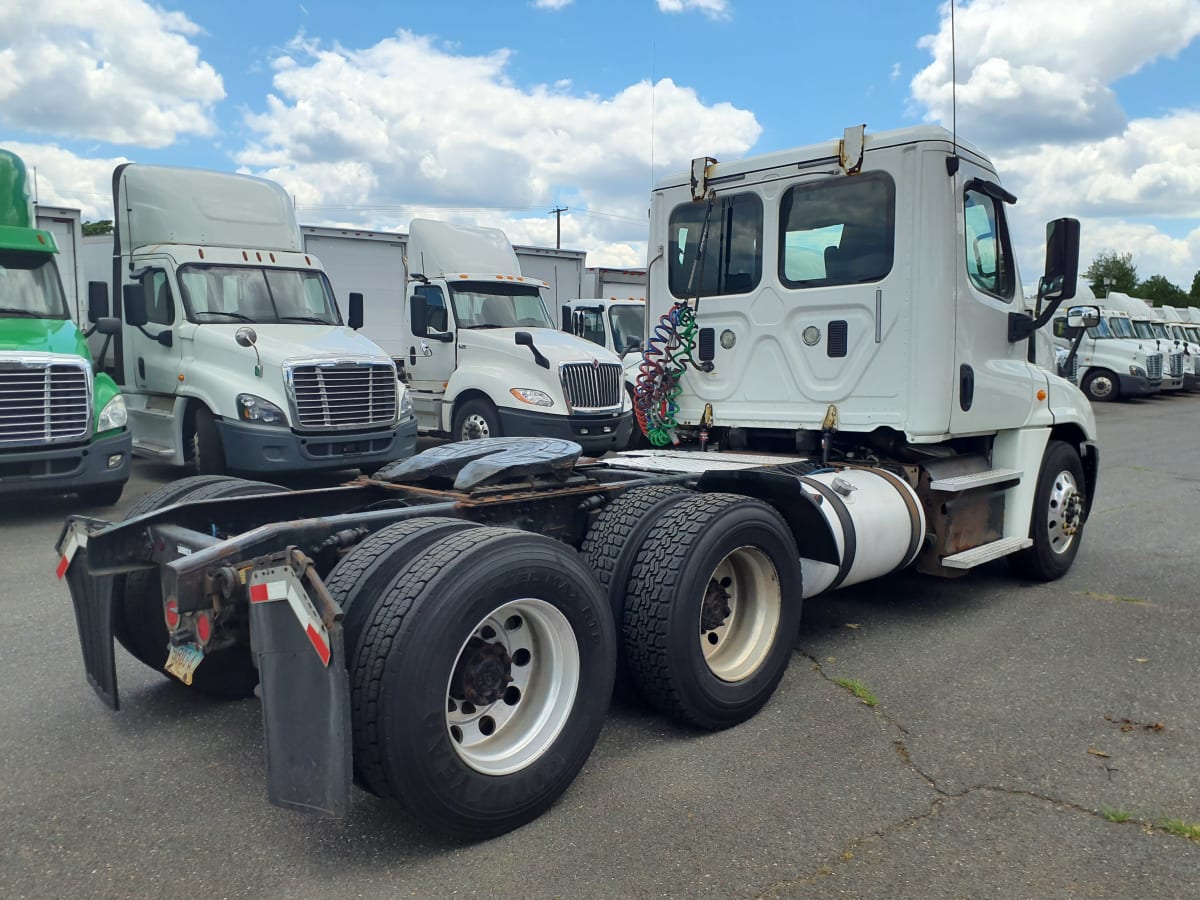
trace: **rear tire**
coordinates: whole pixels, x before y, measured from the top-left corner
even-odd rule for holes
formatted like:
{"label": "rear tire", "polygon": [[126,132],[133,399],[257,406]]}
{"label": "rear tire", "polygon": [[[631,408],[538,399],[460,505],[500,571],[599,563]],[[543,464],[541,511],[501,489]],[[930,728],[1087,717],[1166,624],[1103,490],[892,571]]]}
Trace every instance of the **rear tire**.
{"label": "rear tire", "polygon": [[629,667],[641,693],[660,710],[675,718],[712,731],[735,725],[753,716],[772,695],[789,663],[801,615],[801,574],[798,549],[788,526],[776,510],[764,502],[740,495],[716,493],[696,496],[667,511],[648,534],[636,559],[628,591],[623,633]]}
{"label": "rear tire", "polygon": [[[114,585],[114,634],[128,652],[147,666],[173,678],[164,668],[168,653],[169,633],[166,625],[160,578],[156,569],[116,577]],[[258,674],[248,645],[240,644],[209,653],[194,672],[191,687],[209,696],[222,699],[239,699],[250,696],[258,682]],[[181,502],[282,492],[287,489],[275,485],[222,476],[189,477],[169,484],[146,496],[127,513],[126,520]]]}
{"label": "rear tire", "polygon": [[606,601],[594,579],[570,548],[544,537],[510,529],[476,528],[448,536],[399,571],[378,603],[372,627],[366,629],[351,678],[352,721],[355,764],[375,794],[399,800],[420,823],[455,836],[479,839],[500,835],[532,820],[553,803],[582,768],[597,738],[608,707],[615,659],[615,638]]}
{"label": "rear tire", "polygon": [[1008,557],[1010,565],[1018,575],[1037,581],[1053,581],[1065,575],[1072,565],[1081,541],[1084,518],[1086,481],[1078,452],[1072,445],[1059,441],[1050,441],[1045,450],[1040,470],[1031,519],[1030,534],[1033,546]]}
{"label": "rear tire", "polygon": [[[664,513],[683,501],[696,496],[695,492],[682,486],[663,485],[635,488],[623,493],[602,510],[590,527],[580,549],[581,556],[591,569],[608,597],[617,635],[622,633],[630,576],[635,562],[648,534]],[[619,639],[617,651],[617,666],[614,690],[618,696],[629,697],[636,694],[636,685],[628,670],[625,649]]]}

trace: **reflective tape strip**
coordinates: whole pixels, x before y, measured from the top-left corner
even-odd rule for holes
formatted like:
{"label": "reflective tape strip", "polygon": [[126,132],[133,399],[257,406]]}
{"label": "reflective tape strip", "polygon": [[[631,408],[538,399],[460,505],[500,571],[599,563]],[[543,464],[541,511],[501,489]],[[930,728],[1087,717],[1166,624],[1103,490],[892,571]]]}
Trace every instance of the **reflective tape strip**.
{"label": "reflective tape strip", "polygon": [[[291,569],[270,569],[252,573],[249,594],[252,603],[286,600],[324,665],[329,666],[331,652],[328,631],[300,582]],[[273,579],[259,581],[259,577]]]}
{"label": "reflective tape strip", "polygon": [[87,541],[87,532],[81,532],[72,526],[64,551],[56,568],[56,577],[61,580],[67,571],[76,552],[81,548],[86,547]]}

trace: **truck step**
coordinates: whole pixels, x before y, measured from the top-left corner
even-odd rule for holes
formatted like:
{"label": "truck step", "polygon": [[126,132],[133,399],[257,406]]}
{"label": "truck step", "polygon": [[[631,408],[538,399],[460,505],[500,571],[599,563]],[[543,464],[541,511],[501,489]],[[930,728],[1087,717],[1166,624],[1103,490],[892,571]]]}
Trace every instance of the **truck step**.
{"label": "truck step", "polygon": [[948,492],[961,492],[976,488],[1009,482],[1018,483],[1024,474],[1021,470],[1000,468],[956,476],[932,480],[929,485],[932,490]]}
{"label": "truck step", "polygon": [[1001,539],[985,544],[945,557],[941,559],[941,565],[947,568],[960,569],[969,569],[1029,547],[1033,542],[1031,538],[1025,537],[1012,537]]}

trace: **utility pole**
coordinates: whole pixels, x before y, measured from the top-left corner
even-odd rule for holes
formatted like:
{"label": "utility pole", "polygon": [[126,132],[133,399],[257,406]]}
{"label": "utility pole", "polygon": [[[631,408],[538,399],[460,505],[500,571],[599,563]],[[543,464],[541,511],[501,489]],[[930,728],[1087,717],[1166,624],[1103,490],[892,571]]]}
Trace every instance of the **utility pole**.
{"label": "utility pole", "polygon": [[561,214],[568,209],[565,207],[556,207],[550,211],[550,213],[556,215],[556,249],[561,249]]}

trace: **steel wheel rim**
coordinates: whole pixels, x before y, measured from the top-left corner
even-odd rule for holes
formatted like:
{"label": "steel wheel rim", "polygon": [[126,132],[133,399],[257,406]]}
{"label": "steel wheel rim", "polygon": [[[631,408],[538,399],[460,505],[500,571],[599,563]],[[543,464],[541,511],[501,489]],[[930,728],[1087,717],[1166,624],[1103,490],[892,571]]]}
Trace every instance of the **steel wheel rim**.
{"label": "steel wheel rim", "polygon": [[729,552],[715,568],[708,582],[700,613],[700,644],[707,667],[720,680],[732,683],[743,680],[758,670],[770,654],[782,616],[782,592],[778,572],[768,555],[757,547],[743,546]]}
{"label": "steel wheel rim", "polygon": [[1055,477],[1048,504],[1046,520],[1048,541],[1051,551],[1058,555],[1068,551],[1072,544],[1080,523],[1082,500],[1074,475],[1070,471],[1062,470]]}
{"label": "steel wheel rim", "polygon": [[[538,598],[523,598],[503,604],[481,620],[459,650],[446,690],[445,721],[451,744],[461,760],[476,771],[493,776],[512,774],[529,766],[546,753],[568,722],[578,690],[581,670],[579,648],[571,624],[559,609]],[[498,666],[511,678],[495,698],[472,691],[474,703],[463,689],[464,672],[479,670],[478,661],[487,656],[486,674],[495,675]],[[504,664],[494,650],[480,648],[480,644],[499,646],[509,660]]]}
{"label": "steel wheel rim", "polygon": [[1114,388],[1112,380],[1107,376],[1097,376],[1091,380],[1089,388],[1092,394],[1098,399],[1105,399],[1112,395]]}
{"label": "steel wheel rim", "polygon": [[487,438],[491,436],[490,427],[485,417],[479,414],[472,414],[467,416],[464,420],[461,431],[461,438],[464,440],[474,440]]}

